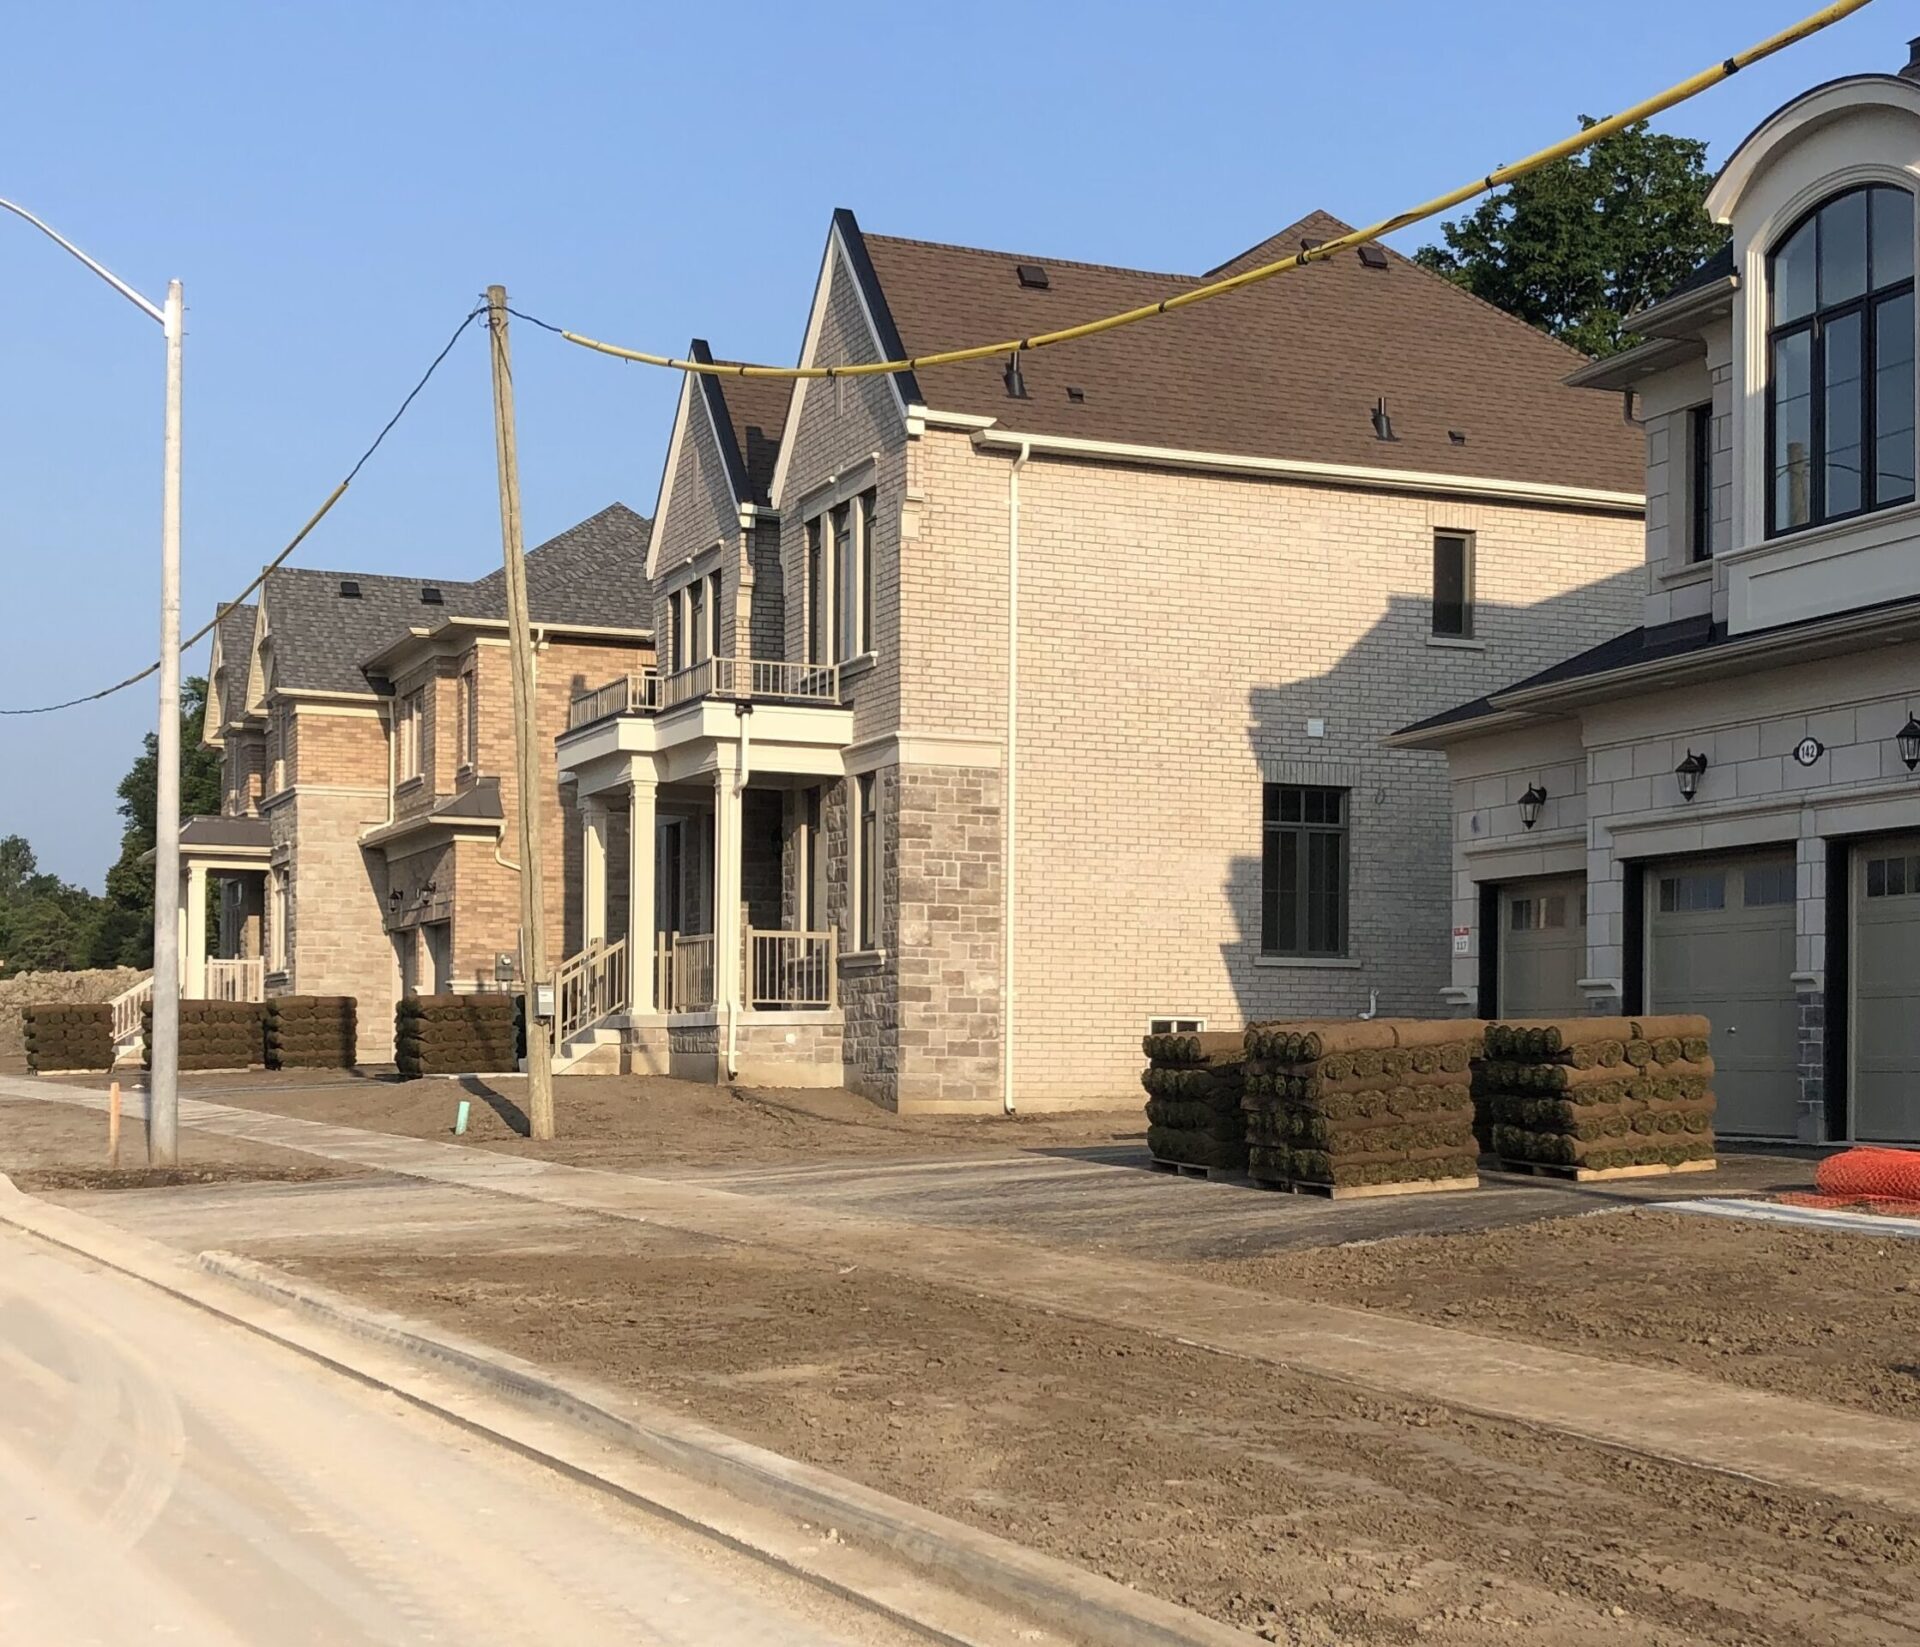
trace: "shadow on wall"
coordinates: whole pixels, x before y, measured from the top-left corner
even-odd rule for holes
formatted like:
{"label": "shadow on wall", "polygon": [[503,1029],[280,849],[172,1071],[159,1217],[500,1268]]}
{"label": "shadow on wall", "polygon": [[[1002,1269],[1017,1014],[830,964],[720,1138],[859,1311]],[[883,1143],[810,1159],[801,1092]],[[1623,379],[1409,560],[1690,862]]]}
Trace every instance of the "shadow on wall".
{"label": "shadow on wall", "polygon": [[[1290,684],[1257,687],[1249,694],[1251,751],[1262,782],[1247,788],[1245,836],[1257,849],[1232,860],[1225,889],[1236,936],[1222,947],[1222,957],[1243,1021],[1299,1016],[1358,1017],[1375,997],[1381,1016],[1438,1016],[1444,1009],[1438,993],[1450,980],[1453,806],[1444,753],[1385,749],[1380,740],[1411,723],[1511,684],[1638,624],[1645,573],[1639,566],[1530,606],[1478,604],[1472,616],[1476,645],[1446,644],[1432,635],[1433,604],[1425,598],[1395,597],[1384,617],[1325,671]],[[1296,835],[1291,848],[1265,821],[1266,787],[1345,791],[1338,846],[1306,848]],[[1346,890],[1336,917],[1322,898],[1309,916],[1308,891],[1324,891],[1329,879]],[[1265,860],[1271,854],[1279,880],[1293,884],[1295,897],[1267,899]],[[1326,869],[1315,889],[1306,885],[1309,868]],[[1303,814],[1323,804],[1310,793],[1301,797]],[[1618,613],[1618,625],[1596,624],[1596,614]],[[1324,855],[1339,852],[1338,874]]]}

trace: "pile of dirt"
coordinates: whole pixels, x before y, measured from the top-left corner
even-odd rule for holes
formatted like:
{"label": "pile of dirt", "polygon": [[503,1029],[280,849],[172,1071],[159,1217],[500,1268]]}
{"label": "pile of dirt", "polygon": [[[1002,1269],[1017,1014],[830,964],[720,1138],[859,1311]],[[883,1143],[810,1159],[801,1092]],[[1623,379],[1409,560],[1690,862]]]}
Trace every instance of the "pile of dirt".
{"label": "pile of dirt", "polygon": [[520,1053],[516,998],[499,992],[405,997],[396,1004],[396,1062],[402,1079],[510,1071],[516,1068]]}
{"label": "pile of dirt", "polygon": [[1475,1178],[1477,1154],[1472,1128],[1471,1062],[1481,1053],[1484,1025],[1474,1020],[1381,1019],[1362,1022],[1261,1024],[1248,1028],[1246,1102],[1250,1172],[1264,1180],[1342,1189]]}
{"label": "pile of dirt", "polygon": [[1714,1160],[1711,1024],[1699,1015],[1654,1018],[1567,1019],[1529,1023],[1494,1023],[1486,1032],[1487,1055],[1473,1077],[1491,1147],[1504,1161],[1607,1170]]}
{"label": "pile of dirt", "polygon": [[29,972],[0,980],[0,1066],[22,1067],[24,1056],[22,1013],[26,1004],[103,1002],[110,1001],[150,975],[137,968],[112,968],[63,972]]}
{"label": "pile of dirt", "polygon": [[1242,1108],[1244,1056],[1242,1037],[1236,1033],[1171,1033],[1146,1035],[1141,1048],[1150,1061],[1141,1079],[1147,1093],[1148,1147],[1157,1160],[1229,1170],[1245,1169],[1247,1156]]}
{"label": "pile of dirt", "polygon": [[104,1071],[114,1064],[113,1009],[109,1003],[30,1003],[22,1009],[22,1036],[29,1069],[35,1073],[54,1071]]}
{"label": "pile of dirt", "polygon": [[266,1066],[275,1069],[313,1068],[332,1069],[355,1067],[357,1051],[357,1000],[348,996],[282,996],[269,999],[265,1008]]}
{"label": "pile of dirt", "polygon": [[[265,1007],[259,1002],[183,999],[180,1003],[178,1069],[184,1071],[242,1070],[265,1065]],[[150,998],[143,1009],[143,1068],[152,1068],[153,1032],[153,1006]]]}

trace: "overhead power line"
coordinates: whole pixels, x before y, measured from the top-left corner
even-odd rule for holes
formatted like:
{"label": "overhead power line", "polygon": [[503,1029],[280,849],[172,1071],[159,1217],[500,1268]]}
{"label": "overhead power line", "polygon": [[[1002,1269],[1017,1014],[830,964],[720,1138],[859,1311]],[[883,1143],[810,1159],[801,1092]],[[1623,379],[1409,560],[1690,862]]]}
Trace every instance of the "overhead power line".
{"label": "overhead power line", "polygon": [[705,362],[617,346],[541,321],[534,322],[579,346],[637,364],[707,375],[779,379],[809,379],[886,375],[957,364],[1058,345],[1134,325],[1223,296],[1397,232],[1576,153],[1633,124],[1685,102],[1750,65],[1803,40],[1863,8],[1870,0],[1838,0],[1794,25],[1630,107],[1517,162],[1503,166],[1420,205],[1334,239],[1246,271],[1195,287],[1164,299],[1054,331],[893,360],[820,366],[791,366]]}
{"label": "overhead power line", "polygon": [[[467,313],[423,374],[353,466],[291,540],[269,561],[252,581],[216,610],[216,617],[182,641],[180,651],[184,654],[213,631],[219,621],[218,612],[241,602],[261,588],[270,574],[287,560],[333,508],[404,415],[450,353],[461,335],[486,310],[483,304]],[[131,675],[99,690],[56,703],[27,707],[0,708],[0,716],[13,717],[52,713],[105,699],[154,675],[160,667],[157,660]]]}

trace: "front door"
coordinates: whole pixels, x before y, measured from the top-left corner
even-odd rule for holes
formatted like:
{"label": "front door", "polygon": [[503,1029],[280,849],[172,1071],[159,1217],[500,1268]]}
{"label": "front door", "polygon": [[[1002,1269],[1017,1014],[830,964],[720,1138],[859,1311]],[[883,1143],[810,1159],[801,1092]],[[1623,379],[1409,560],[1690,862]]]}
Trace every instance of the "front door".
{"label": "front door", "polygon": [[1795,862],[1791,851],[1737,857],[1685,860],[1648,869],[1648,1010],[1652,1013],[1700,1013],[1711,1021],[1718,1131],[1735,1136],[1796,1138],[1799,1118],[1798,997],[1791,977],[1795,967]]}
{"label": "front door", "polygon": [[1498,1011],[1505,1018],[1545,1018],[1579,1016],[1586,1010],[1577,984],[1585,972],[1587,895],[1584,876],[1576,875],[1511,883],[1501,888],[1499,908]]}
{"label": "front door", "polygon": [[1920,837],[1860,845],[1854,849],[1854,979],[1852,1025],[1853,1068],[1853,1136],[1863,1141],[1920,1143]]}

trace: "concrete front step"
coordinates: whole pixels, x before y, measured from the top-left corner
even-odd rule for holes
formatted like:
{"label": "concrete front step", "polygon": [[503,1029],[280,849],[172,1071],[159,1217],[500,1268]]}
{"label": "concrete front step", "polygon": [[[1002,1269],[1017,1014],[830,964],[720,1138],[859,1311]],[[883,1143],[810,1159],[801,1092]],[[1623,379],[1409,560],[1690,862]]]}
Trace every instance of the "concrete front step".
{"label": "concrete front step", "polygon": [[621,1073],[621,1033],[615,1029],[596,1027],[587,1030],[563,1043],[556,1051],[551,1065],[554,1074],[613,1075]]}

